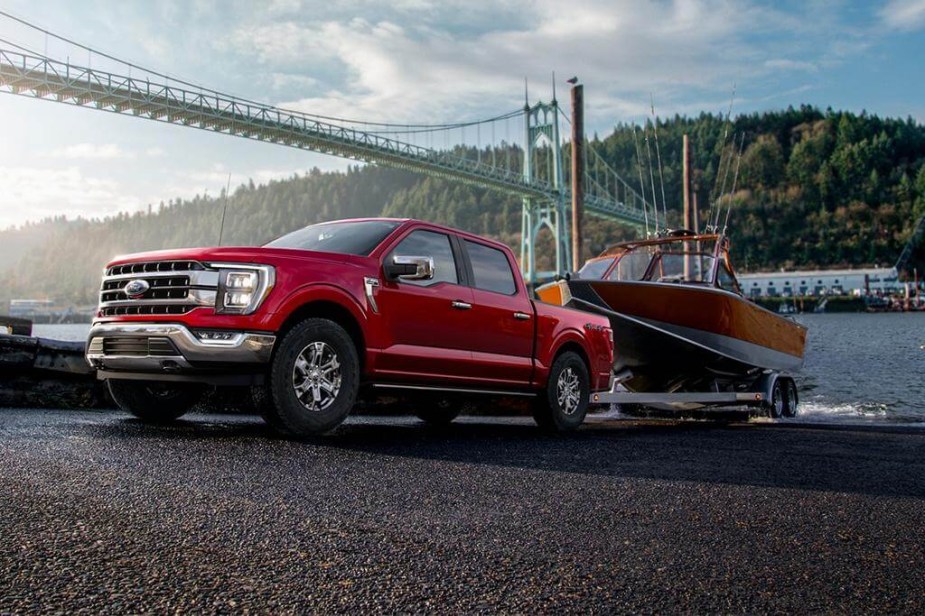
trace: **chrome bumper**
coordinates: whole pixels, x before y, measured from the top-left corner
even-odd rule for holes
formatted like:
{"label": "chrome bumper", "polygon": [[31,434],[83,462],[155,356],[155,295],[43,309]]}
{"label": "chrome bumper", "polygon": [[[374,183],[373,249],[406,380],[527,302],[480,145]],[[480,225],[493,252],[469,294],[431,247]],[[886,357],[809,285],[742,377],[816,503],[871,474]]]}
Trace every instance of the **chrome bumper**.
{"label": "chrome bumper", "polygon": [[[88,337],[86,359],[91,366],[98,369],[138,371],[169,372],[196,368],[195,364],[267,364],[270,360],[276,336],[245,332],[230,332],[234,334],[229,340],[200,340],[185,326],[177,324],[141,323],[107,323],[93,326]],[[158,341],[156,354],[152,353],[152,339]],[[119,351],[127,346],[131,348],[131,354]],[[107,353],[107,346],[117,347]],[[147,344],[148,352],[143,351]]]}

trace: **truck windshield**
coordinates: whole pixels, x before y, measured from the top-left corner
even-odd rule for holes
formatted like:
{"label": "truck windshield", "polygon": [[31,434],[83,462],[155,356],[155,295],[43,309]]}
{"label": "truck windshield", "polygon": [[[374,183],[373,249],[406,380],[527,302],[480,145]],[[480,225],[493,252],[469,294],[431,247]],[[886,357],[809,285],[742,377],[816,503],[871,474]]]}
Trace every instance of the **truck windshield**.
{"label": "truck windshield", "polygon": [[375,221],[359,221],[324,223],[309,226],[283,236],[265,245],[267,247],[296,249],[366,256],[401,223],[397,222],[377,220]]}

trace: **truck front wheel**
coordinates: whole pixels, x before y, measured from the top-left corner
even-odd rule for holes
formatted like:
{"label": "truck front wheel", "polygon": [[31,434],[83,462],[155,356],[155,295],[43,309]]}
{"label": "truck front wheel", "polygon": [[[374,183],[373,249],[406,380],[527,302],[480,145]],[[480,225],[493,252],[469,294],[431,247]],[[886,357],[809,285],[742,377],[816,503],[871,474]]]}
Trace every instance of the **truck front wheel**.
{"label": "truck front wheel", "polygon": [[270,374],[270,387],[273,403],[266,411],[271,426],[291,436],[306,436],[328,432],[343,422],[354,406],[359,385],[359,363],[357,351],[351,338],[344,328],[332,321],[320,318],[309,318],[296,325],[284,338],[273,359]]}
{"label": "truck front wheel", "polygon": [[546,387],[534,402],[534,419],[542,429],[560,432],[577,429],[583,421],[587,412],[590,393],[590,380],[587,368],[580,356],[573,352],[565,352],[556,358],[552,366]]}
{"label": "truck front wheel", "polygon": [[120,408],[147,423],[160,424],[172,422],[186,413],[201,399],[204,389],[202,385],[183,383],[169,383],[127,380],[109,379],[108,386],[111,396]]}

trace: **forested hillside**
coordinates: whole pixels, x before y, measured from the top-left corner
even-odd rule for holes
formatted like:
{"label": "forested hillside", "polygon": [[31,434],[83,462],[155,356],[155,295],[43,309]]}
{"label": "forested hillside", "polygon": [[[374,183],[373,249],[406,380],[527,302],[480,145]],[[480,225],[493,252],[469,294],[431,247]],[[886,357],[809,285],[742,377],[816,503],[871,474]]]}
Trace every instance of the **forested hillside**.
{"label": "forested hillside", "polygon": [[[918,218],[925,213],[925,128],[911,120],[899,120],[806,108],[739,116],[728,130],[727,156],[732,153],[734,133],[745,137],[730,226],[735,258],[741,270],[812,266],[855,266],[894,263]],[[223,244],[258,244],[305,224],[344,217],[383,215],[420,218],[449,224],[520,246],[520,199],[462,184],[374,166],[367,166],[342,173],[312,172],[262,186],[242,185],[229,194]],[[80,303],[94,302],[101,266],[114,254],[148,249],[217,244],[223,197],[219,197],[171,201],[154,206],[150,213],[123,214],[102,220],[50,220],[0,232],[0,300],[12,297],[45,297]],[[669,221],[675,227],[680,219],[682,134],[691,135],[695,186],[703,220],[708,214],[711,195],[715,195],[725,126],[721,117],[705,114],[695,118],[675,117],[658,125]],[[590,144],[634,186],[640,184],[632,126],[619,124],[609,135]],[[635,231],[589,216],[584,220],[586,257],[609,243],[635,235]]]}

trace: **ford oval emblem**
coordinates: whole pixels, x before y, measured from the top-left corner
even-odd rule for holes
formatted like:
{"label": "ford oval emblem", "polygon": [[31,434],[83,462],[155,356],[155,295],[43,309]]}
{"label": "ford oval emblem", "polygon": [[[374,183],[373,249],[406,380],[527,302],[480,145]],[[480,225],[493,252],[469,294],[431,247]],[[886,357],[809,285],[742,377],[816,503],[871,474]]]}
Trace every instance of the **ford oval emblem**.
{"label": "ford oval emblem", "polygon": [[144,295],[144,293],[148,291],[150,287],[149,283],[147,281],[138,279],[140,280],[133,280],[126,284],[122,291],[130,298],[133,299],[137,299]]}

